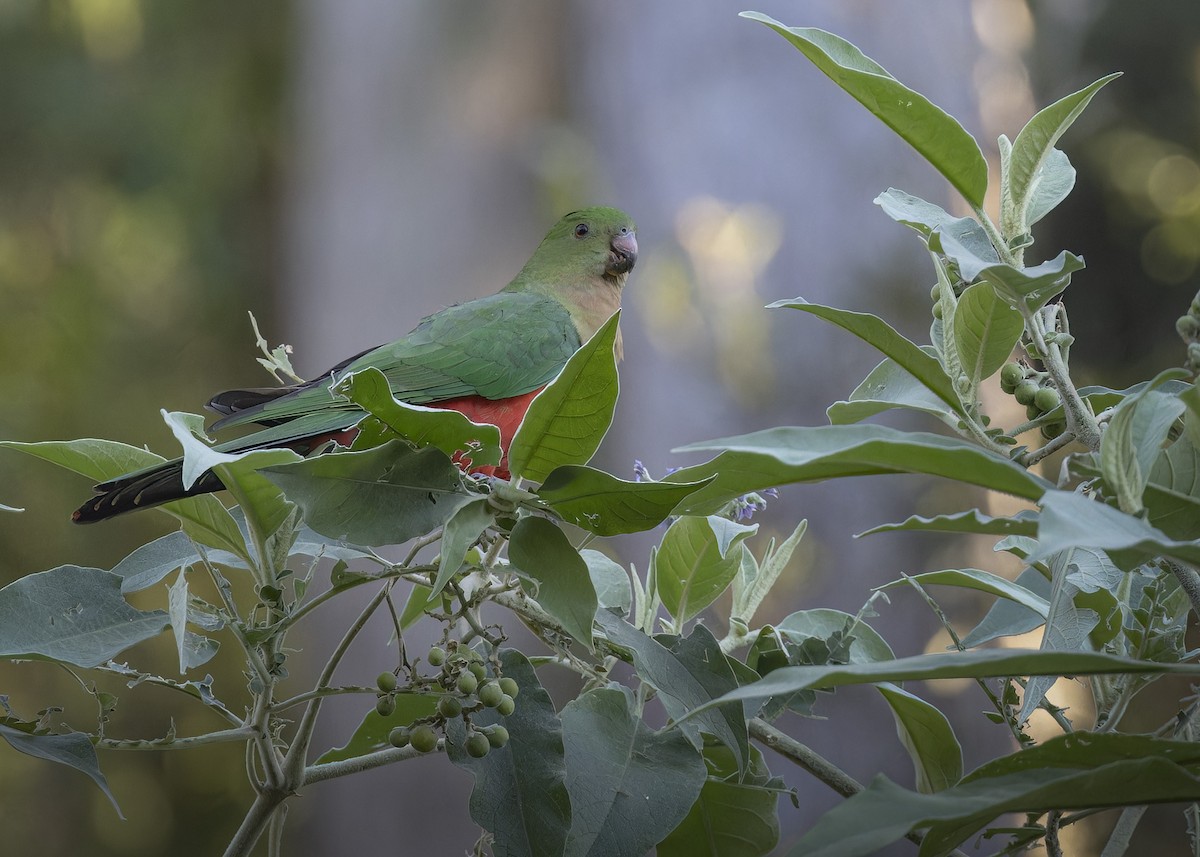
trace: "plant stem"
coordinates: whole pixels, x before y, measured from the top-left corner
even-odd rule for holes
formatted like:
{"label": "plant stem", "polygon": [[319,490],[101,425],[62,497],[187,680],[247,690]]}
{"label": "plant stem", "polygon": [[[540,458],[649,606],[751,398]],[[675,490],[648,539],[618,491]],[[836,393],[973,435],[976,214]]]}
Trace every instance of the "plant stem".
{"label": "plant stem", "polygon": [[103,738],[96,743],[96,748],[115,750],[162,750],[185,749],[208,744],[242,741],[246,741],[257,737],[258,732],[249,726],[241,726],[236,728],[216,731],[200,735],[178,738],[166,738],[146,740],[138,739],[127,740]]}
{"label": "plant stem", "polygon": [[286,797],[281,791],[266,789],[260,791],[225,852],[223,857],[249,857],[262,832]]}
{"label": "plant stem", "polygon": [[1060,317],[1065,319],[1065,310],[1060,303],[1031,312],[1027,309],[1022,309],[1026,322],[1026,328],[1053,383],[1061,398],[1068,430],[1090,451],[1099,452],[1101,433],[1095,418],[1087,405],[1080,396],[1071,378],[1064,354],[1055,337],[1047,339],[1048,327],[1053,328],[1050,333],[1058,333]]}
{"label": "plant stem", "polygon": [[[349,759],[307,766],[304,771],[302,786],[326,780],[348,775],[425,755],[409,745],[402,748],[391,747]],[[439,741],[438,750],[443,749],[443,742]]]}

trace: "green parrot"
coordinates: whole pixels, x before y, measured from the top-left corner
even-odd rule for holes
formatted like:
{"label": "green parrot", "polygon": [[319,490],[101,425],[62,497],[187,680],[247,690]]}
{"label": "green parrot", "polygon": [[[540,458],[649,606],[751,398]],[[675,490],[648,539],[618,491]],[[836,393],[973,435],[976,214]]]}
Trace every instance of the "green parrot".
{"label": "green parrot", "polygon": [[[282,446],[308,456],[335,441],[348,446],[366,412],[331,390],[336,379],[371,366],[383,371],[395,398],[413,404],[460,411],[475,422],[498,425],[504,455],[498,467],[479,469],[507,479],[507,449],[533,397],[561,371],[568,359],[620,307],[621,293],[638,254],[634,223],[624,212],[608,207],[591,207],[567,214],[552,227],[521,271],[498,294],[450,306],[425,318],[406,336],[345,360],[312,381],[282,387],[225,391],[215,396],[207,406],[222,416],[211,429],[258,424],[266,428],[214,447],[227,454]],[[130,511],[224,488],[211,470],[185,489],[180,458],[96,485],[95,495],[71,515],[75,523],[91,523]],[[619,332],[616,357],[622,356]]]}

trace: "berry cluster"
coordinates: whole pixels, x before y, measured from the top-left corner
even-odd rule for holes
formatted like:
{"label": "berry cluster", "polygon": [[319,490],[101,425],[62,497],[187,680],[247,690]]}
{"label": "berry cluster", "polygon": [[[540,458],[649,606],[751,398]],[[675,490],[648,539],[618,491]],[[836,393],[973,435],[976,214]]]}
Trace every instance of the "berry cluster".
{"label": "berry cluster", "polygon": [[[1000,369],[1000,384],[1003,391],[1014,396],[1018,403],[1025,405],[1027,418],[1032,421],[1059,408],[1062,401],[1057,390],[1048,384],[1048,373],[1035,370],[1023,363],[1009,362]],[[1041,428],[1042,435],[1049,440],[1058,437],[1065,429],[1065,423],[1060,419],[1044,424]]]}
{"label": "berry cluster", "polygon": [[[438,741],[437,728],[444,730],[448,721],[461,717],[468,728],[464,749],[471,757],[482,758],[492,749],[506,746],[510,735],[504,726],[497,724],[476,728],[471,722],[470,714],[485,708],[495,709],[502,717],[514,713],[519,686],[513,678],[501,676],[489,677],[487,664],[479,653],[452,640],[447,649],[435,645],[429,650],[426,660],[430,666],[440,667],[440,674],[430,682],[439,693],[436,714],[407,726],[399,726],[392,729],[388,737],[391,744],[398,748],[410,745],[419,752],[426,753],[436,749]],[[395,673],[385,672],[377,678],[378,696],[375,710],[383,717],[390,716],[395,710],[395,694],[398,683]]]}

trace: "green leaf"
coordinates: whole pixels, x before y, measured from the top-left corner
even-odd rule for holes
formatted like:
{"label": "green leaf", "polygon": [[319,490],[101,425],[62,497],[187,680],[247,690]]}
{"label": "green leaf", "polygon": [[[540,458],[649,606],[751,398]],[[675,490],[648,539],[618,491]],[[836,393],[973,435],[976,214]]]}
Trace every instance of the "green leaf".
{"label": "green leaf", "polygon": [[959,298],[953,321],[953,331],[961,364],[970,382],[973,393],[972,399],[976,398],[979,384],[997,371],[1008,359],[1024,331],[1024,321],[1019,312],[998,298],[994,289],[986,283],[978,283],[967,288]]}
{"label": "green leaf", "polygon": [[[167,461],[163,457],[140,448],[117,442],[97,439],[82,439],[73,441],[55,441],[32,443],[0,441],[0,448],[7,447],[45,460],[85,476],[98,483]],[[184,532],[201,544],[236,554],[249,562],[249,553],[242,535],[224,505],[214,496],[207,494],[175,501],[156,507],[181,521]]]}
{"label": "green leaf", "polygon": [[318,758],[316,764],[322,764],[355,758],[390,747],[388,736],[392,729],[399,726],[409,726],[417,720],[435,715],[440,695],[431,693],[409,693],[401,692],[394,695],[396,706],[392,714],[384,718],[372,707],[344,746],[328,750]]}
{"label": "green leaf", "polygon": [[1028,230],[1062,202],[1069,194],[1075,185],[1076,172],[1065,153],[1058,149],[1052,149],[1047,155],[1033,183],[1034,189],[1030,195],[1025,215],[1025,226]]}
{"label": "green leaf", "polygon": [[1060,190],[1042,188],[1044,183],[1062,186],[1061,163],[1053,158],[1055,144],[1082,112],[1098,90],[1121,74],[1117,73],[1108,75],[1042,109],[1023,128],[1013,143],[1009,160],[1008,189],[1012,207],[1011,224],[1005,235],[1016,235],[1024,232],[1053,206],[1048,204]]}
{"label": "green leaf", "polygon": [[771,852],[778,843],[780,834],[777,806],[781,783],[772,777],[757,747],[750,747],[750,762],[744,776],[740,777],[731,753],[722,745],[706,741],[704,758],[710,772],[697,800],[681,824],[657,846],[656,857],[763,857]]}
{"label": "green leaf", "polygon": [[1102,438],[1100,454],[1100,464],[1105,481],[1115,494],[1121,509],[1129,514],[1138,514],[1143,508],[1143,495],[1151,472],[1173,425],[1186,409],[1178,397],[1159,392],[1148,387],[1126,398],[1118,405]]}
{"label": "green leaf", "polygon": [[922,586],[935,585],[944,585],[980,591],[1013,601],[1045,618],[1049,611],[1049,604],[1045,599],[1032,593],[1028,589],[991,572],[975,569],[950,569],[923,573],[887,583],[877,589],[893,589],[909,586],[914,582]]}
{"label": "green leaf", "polygon": [[1033,267],[1018,268],[1005,264],[992,265],[980,270],[979,276],[994,287],[997,294],[1011,306],[1019,308],[1023,303],[1029,312],[1035,311],[1064,290],[1069,285],[1071,273],[1085,267],[1082,258],[1064,250],[1054,259]]}
{"label": "green leaf", "polygon": [[[1000,637],[1023,634],[1040,627],[1044,622],[1045,613],[1022,606],[1018,601],[1000,598],[992,606],[982,620],[961,640],[963,647],[972,648]],[[1021,587],[1047,604],[1047,612],[1051,591],[1050,582],[1035,569],[1028,567],[1018,575],[1013,585]]]}
{"label": "green leaf", "polygon": [[508,553],[511,565],[536,583],[534,594],[539,604],[563,625],[564,629],[589,650],[593,650],[592,625],[599,604],[587,564],[559,527],[547,519],[538,517],[524,517],[518,521],[511,534]]}
{"label": "green leaf", "polygon": [[716,475],[714,481],[687,498],[675,514],[695,515],[715,512],[731,499],[750,491],[797,482],[814,482],[832,478],[892,473],[922,473],[939,476],[1035,500],[1052,485],[1006,458],[989,453],[967,440],[917,432],[903,431],[879,425],[782,427],[735,437],[706,441],[679,448],[674,451],[725,450],[711,461],[673,472],[667,480],[692,481]]}
{"label": "green leaf", "polygon": [[614,608],[624,614],[628,614],[632,607],[632,586],[630,577],[625,568],[599,551],[586,549],[579,552],[587,565],[600,608]]}
{"label": "green leaf", "polygon": [[900,334],[884,321],[873,314],[855,312],[809,303],[801,298],[770,303],[767,308],[786,307],[806,312],[836,324],[862,339],[893,360],[934,394],[953,412],[965,417],[966,411],[951,381],[937,359]]}
{"label": "green leaf", "polygon": [[393,396],[385,374],[376,367],[368,367],[337,380],[333,390],[376,417],[394,432],[419,446],[432,445],[451,456],[460,451],[467,452],[473,466],[498,465],[502,455],[499,429],[494,425],[475,423],[459,411],[418,406],[398,400]]}
{"label": "green leaf", "polygon": [[[835,402],[825,411],[832,425],[845,425],[859,422],[883,411],[896,408],[921,412],[937,417],[951,427],[957,426],[961,419],[959,414],[910,373],[890,358],[886,358],[871,371],[845,401]],[[936,358],[936,352],[932,346],[923,346],[922,350]]]}
{"label": "green leaf", "polygon": [[982,207],[988,183],[987,165],[977,143],[956,120],[918,93],[904,86],[878,64],[865,56],[852,44],[830,33],[815,28],[790,28],[761,13],[745,12],[741,15],[771,27],[805,55],[821,71],[906,141],[951,183],[974,208]]}
{"label": "green leaf", "polygon": [[537,491],[538,497],[563,519],[597,535],[606,536],[645,531],[659,525],[671,514],[672,510],[690,494],[707,484],[707,480],[683,484],[671,482],[628,482],[594,468],[575,465],[565,465],[556,468],[550,473]]}
{"label": "green leaf", "polygon": [[955,263],[962,281],[969,282],[975,278],[981,268],[1000,261],[996,250],[982,225],[976,219],[968,217],[953,217],[940,207],[898,189],[892,188],[873,200],[893,219],[917,231],[924,238],[927,248],[942,254]]}
{"label": "green leaf", "polygon": [[848,630],[852,638],[848,651],[849,663],[869,663],[894,660],[894,653],[884,638],[871,626],[847,613],[829,608],[814,608],[794,612],[783,619],[774,627],[796,642],[808,639],[828,640],[836,633]]}
{"label": "green leaf", "polygon": [[1157,458],[1150,472],[1143,499],[1148,511],[1148,521],[1172,538],[1185,538],[1196,533],[1196,522],[1200,520],[1200,449],[1185,435],[1169,446],[1165,452]]}
{"label": "green leaf", "polygon": [[986,515],[975,509],[959,513],[929,517],[913,516],[902,522],[883,524],[859,533],[856,537],[886,532],[905,531],[916,531],[1035,536],[1037,529],[1037,514],[1026,510],[1010,518],[999,518]]}
{"label": "green leaf", "polygon": [[[663,636],[652,639],[609,610],[597,613],[597,620],[609,641],[631,653],[639,678],[657,690],[669,717],[677,721],[692,710],[734,689],[738,683],[731,666],[710,632],[703,625],[697,625],[688,639]],[[714,710],[702,712],[683,726],[684,732],[698,749],[702,745],[700,730],[712,735],[734,753],[737,768],[744,768],[748,745],[745,708],[739,704],[716,706]]]}
{"label": "green leaf", "polygon": [[509,468],[515,480],[523,478],[536,482],[543,482],[555,468],[570,464],[586,464],[596,452],[612,421],[619,389],[614,349],[620,314],[619,310],[570,358],[558,376],[543,389],[532,402],[513,439],[509,452]]}
{"label": "green leaf", "polygon": [[278,487],[258,471],[264,467],[301,461],[301,456],[289,449],[257,449],[239,453],[222,453],[203,443],[203,418],[197,415],[162,410],[164,420],[183,448],[183,486],[188,489],[207,471],[212,470],[234,497],[251,528],[258,536],[259,541],[264,540],[276,531],[290,513],[291,507]]}
{"label": "green leaf", "polygon": [[133,645],[161,633],[168,626],[169,616],[161,611],[142,612],[132,607],[121,594],[121,577],[99,569],[66,565],[46,571],[25,576],[0,589],[0,657],[50,659],[88,668],[105,663]]}
{"label": "green leaf", "polygon": [[741,565],[743,548],[741,542],[757,530],[757,525],[747,526],[736,524],[723,517],[681,517],[670,526],[654,556],[654,577],[662,603],[674,618],[684,621],[691,619],[720,596],[734,580]]}
{"label": "green leaf", "polygon": [[1002,649],[930,654],[862,664],[782,667],[756,682],[739,687],[692,709],[687,717],[707,714],[710,709],[735,701],[755,701],[808,689],[830,688],[848,685],[916,680],[1048,675],[1135,674],[1171,673],[1200,675],[1200,665],[1155,663],[1093,652],[1060,652],[1041,650]]}
{"label": "green leaf", "polygon": [[65,734],[32,734],[0,724],[0,735],[13,749],[30,756],[66,765],[82,772],[92,779],[110,801],[121,820],[125,818],[99,766],[99,762],[89,736],[78,731]]}
{"label": "green leaf", "polygon": [[632,694],[628,689],[594,689],[565,705],[561,714],[567,769],[567,788],[571,795],[572,821],[565,854],[569,857],[604,857],[621,854],[638,855],[646,853],[682,821],[699,795],[706,778],[706,767],[699,753],[677,729],[654,732],[634,713]]}
{"label": "green leaf", "polygon": [[[517,681],[521,691],[513,714],[503,719],[511,739],[504,748],[494,749],[479,760],[466,755],[460,740],[447,741],[447,755],[452,763],[470,772],[476,780],[469,804],[471,819],[494,836],[495,855],[542,857],[562,857],[571,825],[572,809],[568,791],[563,729],[551,699],[540,684],[530,662],[520,653],[509,649],[501,655],[503,674]],[[482,726],[501,720],[491,709],[472,715],[472,723]],[[452,736],[461,738],[462,720],[452,720]]]}
{"label": "green leaf", "polygon": [[[788,854],[807,857],[852,857],[872,855],[909,832],[929,827],[921,849],[922,855],[946,855],[999,815],[1008,812],[1030,812],[1037,815],[1049,810],[1070,810],[1192,800],[1200,795],[1200,780],[1183,768],[1161,758],[1129,758],[1100,765],[1090,764],[1086,755],[1082,754],[1075,767],[1030,767],[1004,775],[965,780],[959,785],[927,796],[900,788],[880,774],[862,791],[827,813],[796,843]],[[1130,737],[1074,734],[1087,742],[1103,737]]]}
{"label": "green leaf", "polygon": [[961,747],[948,720],[935,706],[893,684],[884,683],[876,686],[889,705],[896,722],[897,732],[914,765],[917,791],[926,794],[941,791],[957,783],[962,776],[963,764]]}
{"label": "green leaf", "polygon": [[188,667],[188,652],[187,641],[188,587],[185,570],[181,567],[175,582],[168,588],[168,612],[171,626],[175,637],[181,675],[185,673]]}
{"label": "green leaf", "polygon": [[487,498],[482,496],[467,501],[458,507],[446,522],[444,526],[438,572],[428,599],[439,596],[446,584],[463,566],[467,552],[483,533],[495,520],[495,514]]}
{"label": "green leaf", "polygon": [[420,584],[413,584],[409,596],[401,613],[399,622],[402,631],[406,631],[425,615],[425,611],[436,603],[440,605],[440,599],[432,599],[430,595],[432,591],[431,587]]}
{"label": "green leaf", "polygon": [[[749,563],[754,574],[747,574],[747,563],[744,562],[734,581],[731,617],[740,619],[749,626],[757,610],[787,566],[791,557],[807,530],[807,519],[802,519],[788,538],[777,547],[773,538],[764,553],[762,563]],[[753,561],[753,555],[744,550],[743,561],[748,557]]]}
{"label": "green leaf", "polygon": [[1114,558],[1121,567],[1130,567],[1157,555],[1175,556],[1187,563],[1200,564],[1200,541],[1177,541],[1140,519],[1077,493],[1055,490],[1046,492],[1041,501],[1042,513],[1038,537],[1039,548],[1033,559],[1038,560],[1072,547],[1090,547],[1112,552],[1117,551],[1129,554],[1127,563]]}
{"label": "green leaf", "polygon": [[471,496],[462,489],[461,472],[443,452],[432,446],[414,450],[405,441],[395,440],[366,451],[330,453],[290,464],[263,469],[263,473],[283,489],[289,499],[301,507],[307,524],[320,534],[357,544],[375,546],[401,543],[441,526]]}

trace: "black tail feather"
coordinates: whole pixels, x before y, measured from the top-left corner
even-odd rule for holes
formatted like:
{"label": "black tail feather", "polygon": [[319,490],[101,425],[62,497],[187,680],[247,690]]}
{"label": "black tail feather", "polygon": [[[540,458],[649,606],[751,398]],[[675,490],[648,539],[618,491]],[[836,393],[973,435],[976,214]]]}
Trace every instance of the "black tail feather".
{"label": "black tail feather", "polygon": [[210,471],[206,472],[189,488],[185,489],[183,485],[181,461],[172,461],[152,470],[113,480],[96,486],[97,495],[87,501],[72,514],[72,522],[80,524],[94,523],[126,512],[152,507],[183,498],[222,490],[224,486],[216,475]]}

